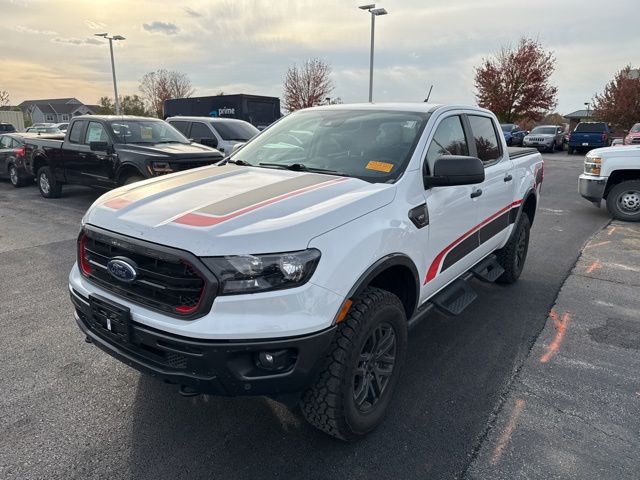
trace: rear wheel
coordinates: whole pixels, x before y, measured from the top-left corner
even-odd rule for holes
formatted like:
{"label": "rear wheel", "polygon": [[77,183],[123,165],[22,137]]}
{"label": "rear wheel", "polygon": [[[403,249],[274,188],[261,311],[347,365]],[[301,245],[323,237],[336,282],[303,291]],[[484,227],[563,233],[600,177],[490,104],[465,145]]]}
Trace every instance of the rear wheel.
{"label": "rear wheel", "polygon": [[619,220],[636,222],[640,221],[640,180],[623,181],[612,188],[607,197],[607,208],[612,217]]}
{"label": "rear wheel", "polygon": [[347,316],[339,325],[321,370],[313,385],[304,392],[301,402],[302,412],[309,423],[328,434],[346,441],[356,440],[373,430],[382,422],[394,391],[406,353],[407,337],[407,323],[404,308],[397,296],[385,290],[369,287],[354,300]]}
{"label": "rear wheel", "polygon": [[495,282],[508,284],[515,283],[521,274],[525,264],[528,248],[530,229],[530,221],[527,213],[521,212],[520,217],[513,233],[507,245],[496,252],[497,260],[499,264],[503,267],[505,271]]}
{"label": "rear wheel", "polygon": [[37,180],[39,191],[44,198],[57,198],[61,196],[62,186],[55,178],[49,166],[44,166],[39,169],[37,175]]}
{"label": "rear wheel", "polygon": [[24,186],[26,183],[25,179],[21,177],[20,176],[17,168],[14,164],[10,164],[8,169],[10,182],[14,187],[18,188]]}
{"label": "rear wheel", "polygon": [[575,149],[573,147],[569,146],[567,147],[568,155],[573,155],[575,151]]}

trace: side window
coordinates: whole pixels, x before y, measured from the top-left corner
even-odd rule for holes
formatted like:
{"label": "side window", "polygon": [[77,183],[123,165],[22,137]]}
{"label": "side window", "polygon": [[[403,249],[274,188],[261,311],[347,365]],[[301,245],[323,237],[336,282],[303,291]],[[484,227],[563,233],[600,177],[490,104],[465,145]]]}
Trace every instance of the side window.
{"label": "side window", "polygon": [[71,130],[69,136],[69,142],[74,143],[81,143],[81,137],[83,128],[86,122],[81,121],[77,121],[72,124]]}
{"label": "side window", "polygon": [[206,138],[215,138],[214,134],[211,131],[205,124],[197,122],[193,122],[191,129],[191,133],[190,137],[194,139],[196,142],[201,139]]}
{"label": "side window", "polygon": [[473,135],[478,157],[486,164],[493,163],[501,157],[501,145],[499,141],[491,118],[487,117],[473,115],[469,115],[468,117]]}
{"label": "side window", "polygon": [[90,122],[87,129],[84,143],[88,144],[92,142],[108,142],[108,137],[105,130],[103,124],[96,122]]}
{"label": "side window", "polygon": [[426,154],[426,164],[432,166],[436,159],[443,155],[459,155],[468,156],[469,152],[467,140],[465,135],[460,116],[452,116],[442,120],[436,129]]}
{"label": "side window", "polygon": [[186,137],[190,136],[188,134],[189,122],[185,121],[171,121],[170,124]]}
{"label": "side window", "polygon": [[0,138],[0,148],[10,148],[12,143],[12,141],[11,137],[3,136],[1,137]]}

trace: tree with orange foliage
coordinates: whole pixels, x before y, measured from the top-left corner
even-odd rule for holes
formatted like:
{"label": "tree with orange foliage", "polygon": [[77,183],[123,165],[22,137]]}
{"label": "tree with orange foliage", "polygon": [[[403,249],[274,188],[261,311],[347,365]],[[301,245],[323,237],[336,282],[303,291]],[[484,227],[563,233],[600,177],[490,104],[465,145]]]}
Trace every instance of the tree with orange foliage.
{"label": "tree with orange foliage", "polygon": [[626,66],[615,75],[614,79],[609,82],[605,87],[602,93],[595,95],[592,102],[593,106],[593,114],[594,118],[616,125],[627,128],[640,121],[640,75],[638,75],[638,70],[634,70],[630,66]]}

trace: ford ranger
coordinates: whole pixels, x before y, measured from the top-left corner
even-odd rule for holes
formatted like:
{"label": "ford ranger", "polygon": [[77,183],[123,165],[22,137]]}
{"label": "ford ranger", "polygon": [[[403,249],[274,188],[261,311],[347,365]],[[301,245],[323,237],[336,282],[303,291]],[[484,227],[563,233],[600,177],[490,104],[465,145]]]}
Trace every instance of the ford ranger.
{"label": "ford ranger", "polygon": [[579,176],[579,191],[582,196],[599,207],[603,198],[606,202],[607,210],[613,218],[625,221],[640,221],[640,145],[603,148],[590,151],[585,157],[584,164],[584,173]]}
{"label": "ford ranger", "polygon": [[60,197],[63,184],[78,184],[107,189],[168,173],[216,163],[222,159],[221,153],[212,148],[192,143],[173,127],[161,120],[143,117],[125,116],[74,116],[63,139],[48,139],[30,138],[25,143],[25,165],[27,173],[34,176],[42,196],[46,198]]}
{"label": "ford ranger", "polygon": [[286,116],[216,166],[206,167],[123,186],[100,197],[85,214],[78,240],[77,261],[70,273],[69,288],[77,323],[89,342],[136,369],[178,386],[181,394],[265,395],[288,404],[299,402],[305,418],[317,428],[340,439],[353,440],[370,432],[382,421],[399,378],[407,350],[408,330],[435,310],[456,316],[476,298],[472,278],[488,282],[515,283],[523,269],[543,178],[543,160],[534,149],[508,149],[495,115],[476,107],[423,104],[334,105],[301,110]]}

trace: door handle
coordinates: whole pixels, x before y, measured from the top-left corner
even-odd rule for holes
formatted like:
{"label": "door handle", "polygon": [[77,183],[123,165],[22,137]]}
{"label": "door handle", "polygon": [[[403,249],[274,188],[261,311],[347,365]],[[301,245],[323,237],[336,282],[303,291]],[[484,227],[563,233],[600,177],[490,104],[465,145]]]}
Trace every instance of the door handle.
{"label": "door handle", "polygon": [[504,182],[508,182],[512,180],[513,178],[511,174],[507,174],[504,178]]}
{"label": "door handle", "polygon": [[470,198],[475,198],[481,196],[483,192],[481,188],[480,190],[479,188],[475,190],[470,194]]}
{"label": "door handle", "polygon": [[79,158],[86,158],[87,155],[84,153],[79,153]]}

